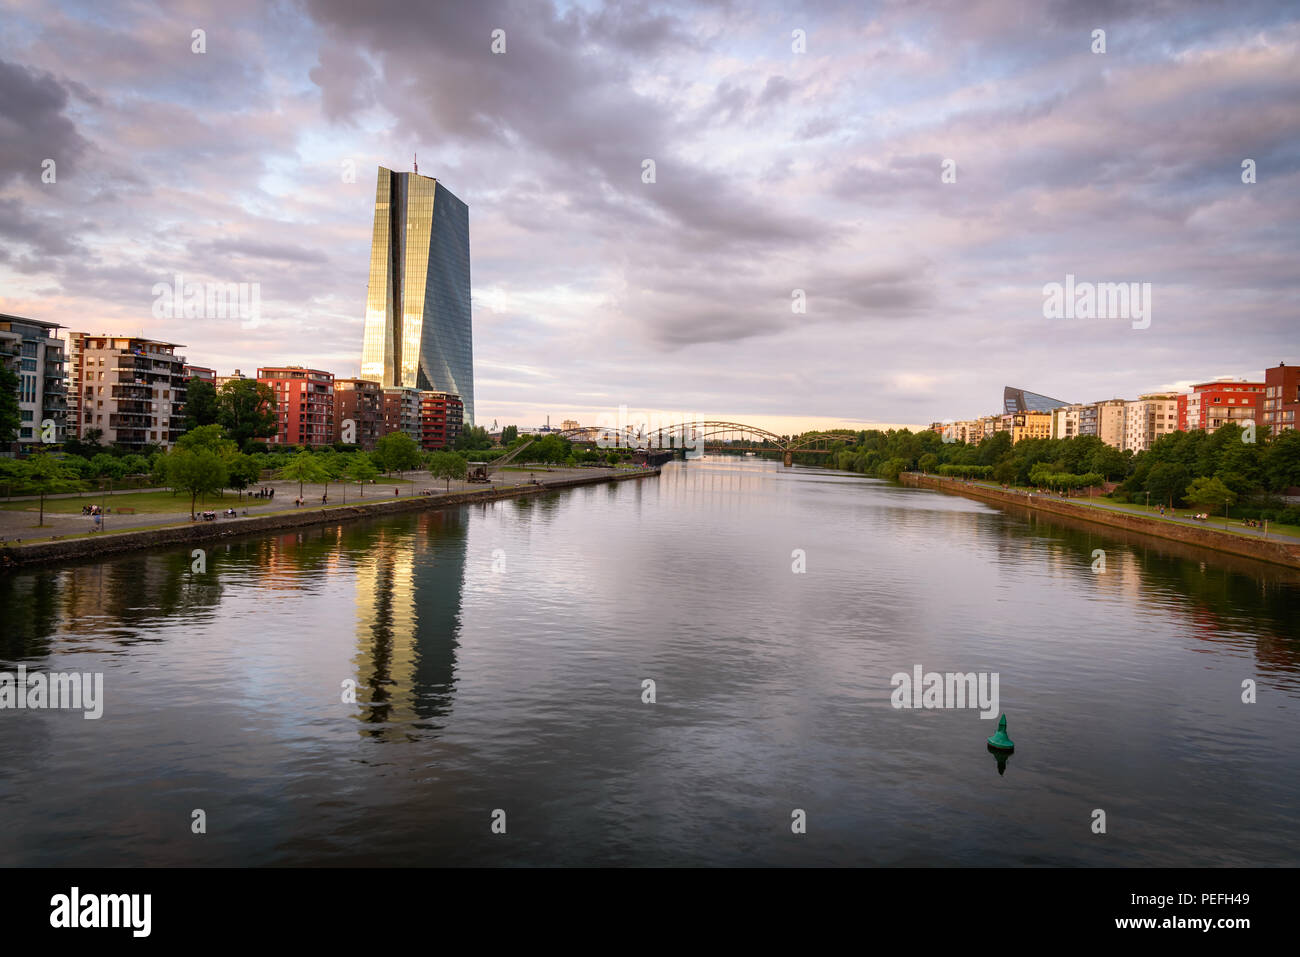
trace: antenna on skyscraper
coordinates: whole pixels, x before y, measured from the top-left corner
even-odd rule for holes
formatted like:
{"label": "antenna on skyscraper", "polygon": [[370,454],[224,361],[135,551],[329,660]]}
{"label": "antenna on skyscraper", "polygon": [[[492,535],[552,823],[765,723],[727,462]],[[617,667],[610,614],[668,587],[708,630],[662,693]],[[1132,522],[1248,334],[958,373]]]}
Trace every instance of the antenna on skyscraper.
{"label": "antenna on skyscraper", "polygon": [[418,153],[414,153],[414,172],[418,175]]}

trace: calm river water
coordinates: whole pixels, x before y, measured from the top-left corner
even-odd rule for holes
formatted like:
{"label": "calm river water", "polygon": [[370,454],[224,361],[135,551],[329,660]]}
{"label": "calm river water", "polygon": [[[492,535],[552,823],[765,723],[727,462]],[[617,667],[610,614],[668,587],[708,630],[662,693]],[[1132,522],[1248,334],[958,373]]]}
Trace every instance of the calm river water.
{"label": "calm river water", "polygon": [[[1297,865],[1300,854],[1300,582],[1289,571],[995,509],[976,502],[853,476],[735,457],[669,465],[660,478],[212,545],[205,573],[193,573],[188,548],[0,577],[0,671],[103,672],[105,708],[99,721],[71,711],[0,710],[0,865],[620,864]],[[995,673],[1016,751],[1002,767],[984,743],[996,726],[973,709],[894,709],[891,676],[927,671]],[[1255,682],[1255,703],[1242,703],[1245,680]],[[1106,571],[1094,572],[1094,549],[1105,550]],[[202,809],[207,833],[192,832],[195,810]],[[1105,811],[1105,833],[1094,833],[1095,810]]]}

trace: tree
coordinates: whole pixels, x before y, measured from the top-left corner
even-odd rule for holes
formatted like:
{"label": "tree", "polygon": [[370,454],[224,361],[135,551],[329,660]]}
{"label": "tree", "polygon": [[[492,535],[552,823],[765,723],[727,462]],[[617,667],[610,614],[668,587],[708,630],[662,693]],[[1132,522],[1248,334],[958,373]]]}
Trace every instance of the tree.
{"label": "tree", "polygon": [[168,485],[187,492],[191,495],[191,520],[195,517],[196,502],[199,495],[218,492],[228,484],[229,477],[226,459],[210,447],[187,448],[178,446],[165,455],[164,464]]}
{"label": "tree", "polygon": [[1292,430],[1280,431],[1270,442],[1266,451],[1264,469],[1269,486],[1273,491],[1282,492],[1291,487],[1300,485],[1300,431]]}
{"label": "tree", "polygon": [[191,377],[188,381],[185,401],[186,427],[191,430],[198,427],[218,423],[221,411],[221,403],[214,383],[197,377]]}
{"label": "tree", "polygon": [[14,459],[0,457],[0,484],[4,485],[6,497],[10,497],[14,485],[21,485],[25,480],[27,473],[26,462]]}
{"label": "tree", "polygon": [[491,448],[492,444],[485,428],[478,426],[469,426],[461,431],[457,438],[454,446],[457,451],[466,451],[481,450]]}
{"label": "tree", "polygon": [[1028,478],[1030,483],[1035,486],[1052,486],[1057,476],[1057,469],[1049,463],[1041,462],[1036,464],[1030,469]]}
{"label": "tree", "polygon": [[1018,474],[1018,470],[1015,461],[1008,457],[998,462],[993,467],[992,477],[1000,483],[1009,484],[1014,482]]}
{"label": "tree", "polygon": [[534,443],[528,451],[527,456],[529,460],[538,462],[551,463],[563,462],[571,454],[571,443],[554,434],[549,434]]}
{"label": "tree", "polygon": [[314,452],[317,461],[324,469],[327,476],[325,480],[326,487],[325,492],[329,492],[329,482],[341,480],[347,464],[345,457],[332,448],[327,448]]}
{"label": "tree", "polygon": [[292,458],[279,472],[279,478],[300,482],[299,498],[303,496],[303,487],[306,482],[317,483],[328,482],[331,476],[322,463],[310,451],[301,451]]}
{"label": "tree", "polygon": [[902,457],[895,457],[888,460],[878,467],[877,472],[878,477],[891,481],[895,481],[900,473],[904,471],[909,467],[909,461]]}
{"label": "tree", "polygon": [[1193,504],[1206,506],[1207,511],[1213,510],[1219,506],[1223,506],[1226,514],[1226,508],[1236,501],[1236,494],[1230,489],[1217,477],[1199,477],[1191,482],[1186,489],[1186,499]]}
{"label": "tree", "polygon": [[150,466],[147,458],[139,454],[131,453],[121,458],[123,473],[126,476],[141,475],[148,473]]}
{"label": "tree", "polygon": [[1177,505],[1189,483],[1190,477],[1187,468],[1180,464],[1169,462],[1163,462],[1153,467],[1148,474],[1145,484],[1145,490],[1157,501],[1163,501],[1171,507]]}
{"label": "tree", "polygon": [[228,438],[223,427],[218,424],[209,424],[192,429],[180,436],[176,443],[176,447],[195,451],[201,449],[206,449],[214,452],[219,455],[227,456],[232,455],[238,450],[235,442]]}
{"label": "tree", "polygon": [[413,438],[405,432],[391,432],[379,439],[372,455],[374,463],[386,472],[398,471],[400,477],[402,472],[407,469],[418,468],[422,462],[419,447]]}
{"label": "tree", "polygon": [[365,452],[358,452],[350,456],[345,468],[344,476],[359,483],[360,487],[359,494],[364,497],[364,485],[370,481],[378,475],[378,471],[370,455]]}
{"label": "tree", "polygon": [[126,474],[124,461],[104,452],[95,455],[90,461],[92,473],[95,477],[119,478]]}
{"label": "tree", "polygon": [[928,452],[920,456],[918,464],[922,472],[927,474],[935,469],[939,463],[938,457],[933,453]]}
{"label": "tree", "polygon": [[62,457],[46,451],[42,451],[34,454],[22,464],[25,466],[24,482],[39,493],[40,499],[38,527],[43,527],[44,499],[47,494],[54,494],[75,490],[79,484],[76,474]]}
{"label": "tree", "polygon": [[429,465],[429,471],[432,476],[446,478],[448,492],[451,479],[463,480],[467,474],[467,461],[455,452],[437,451],[430,456]]}
{"label": "tree", "polygon": [[166,453],[158,453],[151,456],[149,460],[150,464],[149,469],[149,480],[152,485],[156,487],[167,484],[166,460]]}
{"label": "tree", "polygon": [[1002,458],[1010,452],[1012,446],[1010,432],[1002,431],[982,440],[978,448],[978,465],[997,465]]}
{"label": "tree", "polygon": [[18,396],[20,381],[16,373],[0,362],[0,442],[9,443],[16,440],[18,431],[21,426],[21,417]]}
{"label": "tree", "polygon": [[501,433],[500,440],[502,446],[507,446],[514,442],[518,437],[518,427],[515,425],[510,425],[503,428]]}
{"label": "tree", "polygon": [[1090,471],[1102,474],[1107,480],[1118,477],[1123,477],[1127,470],[1129,460],[1121,450],[1109,445],[1104,445],[1091,454],[1086,466]]}
{"label": "tree", "polygon": [[98,428],[88,428],[81,438],[74,437],[67,439],[63,444],[64,451],[70,455],[78,456],[89,459],[105,449],[102,444],[103,430]]}
{"label": "tree", "polygon": [[237,452],[227,458],[228,477],[229,487],[238,491],[242,503],[242,492],[251,485],[257,483],[260,477],[261,469],[257,460],[252,456]]}
{"label": "tree", "polygon": [[226,381],[218,395],[218,411],[217,422],[224,427],[241,450],[248,451],[249,443],[258,438],[274,436],[278,431],[278,413],[274,390],[269,386],[252,379]]}

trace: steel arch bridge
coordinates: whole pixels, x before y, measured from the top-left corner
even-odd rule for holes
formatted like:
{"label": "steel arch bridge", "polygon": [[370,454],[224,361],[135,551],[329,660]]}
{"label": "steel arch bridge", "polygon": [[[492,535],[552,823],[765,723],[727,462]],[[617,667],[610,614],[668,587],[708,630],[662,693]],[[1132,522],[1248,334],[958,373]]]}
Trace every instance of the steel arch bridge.
{"label": "steel arch bridge", "polygon": [[[794,436],[782,435],[749,424],[717,420],[696,420],[650,430],[593,426],[580,427],[553,433],[571,441],[588,441],[614,448],[700,448],[704,451],[748,451],[778,453],[782,455],[784,466],[791,467],[795,453],[830,454],[833,444],[850,442],[852,436],[845,433],[809,432]],[[737,446],[737,442],[750,444]]]}

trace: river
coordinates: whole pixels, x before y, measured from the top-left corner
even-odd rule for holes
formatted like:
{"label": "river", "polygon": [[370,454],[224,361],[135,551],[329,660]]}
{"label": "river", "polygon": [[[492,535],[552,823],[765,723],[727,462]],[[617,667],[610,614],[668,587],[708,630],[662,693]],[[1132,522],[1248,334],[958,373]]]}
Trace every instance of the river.
{"label": "river", "polygon": [[[88,721],[78,710],[0,710],[0,865],[1294,865],[1300,862],[1300,578],[1292,571],[1000,510],[978,502],[851,475],[739,457],[669,464],[660,477],[210,545],[200,573],[188,547],[0,576],[0,671],[103,673],[103,717]],[[1015,752],[1001,761],[985,747],[997,724],[974,708],[894,708],[892,675],[924,671],[994,674]]]}

